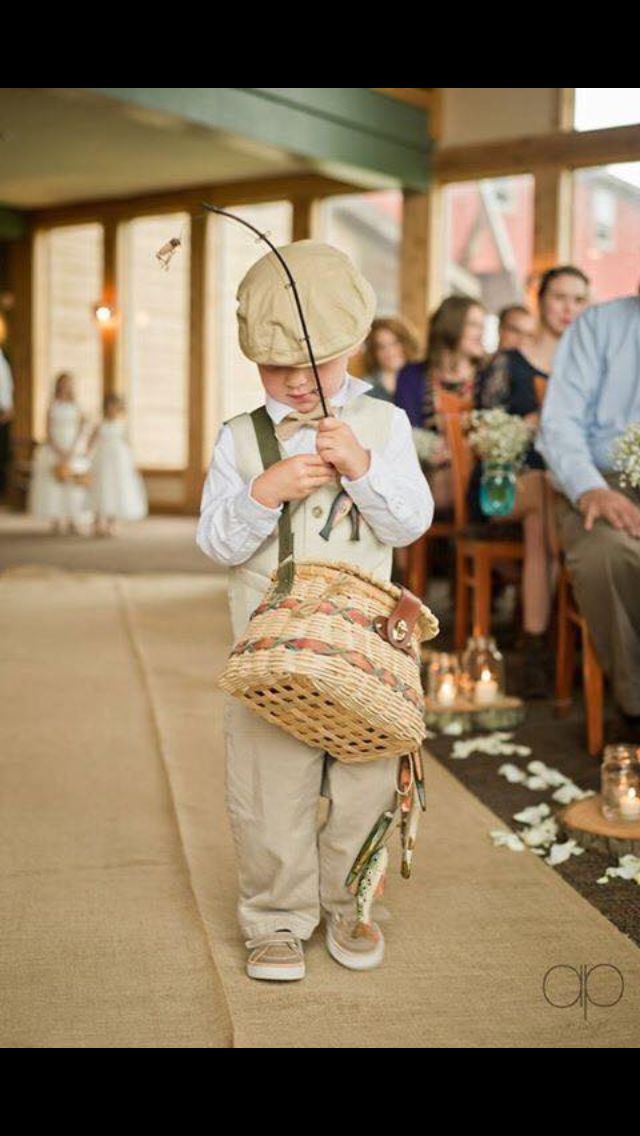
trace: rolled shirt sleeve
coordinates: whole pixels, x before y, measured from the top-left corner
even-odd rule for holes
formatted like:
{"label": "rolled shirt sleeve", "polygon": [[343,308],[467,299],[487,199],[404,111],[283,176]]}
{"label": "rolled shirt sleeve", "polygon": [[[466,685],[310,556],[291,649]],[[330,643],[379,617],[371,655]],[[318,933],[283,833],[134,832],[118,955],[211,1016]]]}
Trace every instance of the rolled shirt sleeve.
{"label": "rolled shirt sleeve", "polygon": [[221,430],[216,443],[213,458],[204,484],[196,541],[201,550],[213,560],[231,567],[247,560],[273,532],[277,525],[282,511],[282,506],[272,509],[256,501],[251,494],[254,478],[247,484],[236,470],[233,438],[230,428],[225,425]]}

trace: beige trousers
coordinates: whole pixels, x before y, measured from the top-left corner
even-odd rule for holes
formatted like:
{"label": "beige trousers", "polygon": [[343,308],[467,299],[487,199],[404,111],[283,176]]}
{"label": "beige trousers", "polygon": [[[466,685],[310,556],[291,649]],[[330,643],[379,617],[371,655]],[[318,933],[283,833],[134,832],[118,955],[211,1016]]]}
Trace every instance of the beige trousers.
{"label": "beige trousers", "polygon": [[[355,901],[345,886],[345,878],[360,847],[382,811],[394,808],[397,758],[376,760],[366,764],[351,764],[324,757],[323,752],[305,745],[250,711],[236,698],[225,696],[226,775],[226,804],[234,839],[239,875],[238,917],[243,935],[248,939],[287,927],[301,939],[308,939],[321,919],[321,912],[352,913]],[[329,797],[329,817],[319,832],[317,825],[319,796]]]}

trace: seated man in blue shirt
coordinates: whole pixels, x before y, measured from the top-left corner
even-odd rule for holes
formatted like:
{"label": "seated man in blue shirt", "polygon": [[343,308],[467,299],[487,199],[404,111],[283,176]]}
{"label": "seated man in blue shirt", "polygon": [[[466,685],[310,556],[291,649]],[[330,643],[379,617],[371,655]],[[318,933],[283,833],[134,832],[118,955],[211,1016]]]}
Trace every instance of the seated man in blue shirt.
{"label": "seated man in blue shirt", "polygon": [[611,681],[615,699],[626,720],[628,740],[640,740],[640,495],[620,488],[617,475],[611,471],[611,447],[629,424],[640,421],[640,296],[631,296],[594,306],[580,315],[563,337],[556,356],[544,405],[537,445],[565,497],[559,500],[558,517],[561,538],[579,606],[589,625],[600,662]]}

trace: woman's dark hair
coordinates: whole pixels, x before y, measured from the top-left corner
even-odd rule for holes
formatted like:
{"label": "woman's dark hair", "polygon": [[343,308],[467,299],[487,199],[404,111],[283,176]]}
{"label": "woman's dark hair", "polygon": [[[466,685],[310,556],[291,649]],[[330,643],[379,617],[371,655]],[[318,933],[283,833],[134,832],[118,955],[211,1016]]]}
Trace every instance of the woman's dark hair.
{"label": "woman's dark hair", "polygon": [[538,303],[540,303],[553,280],[561,276],[566,275],[572,276],[583,281],[588,288],[590,285],[590,281],[586,274],[576,266],[568,264],[555,267],[547,270],[541,277],[538,287],[537,295]]}
{"label": "woman's dark hair", "polygon": [[375,342],[376,333],[381,330],[387,330],[397,339],[403,349],[406,361],[413,361],[418,353],[418,347],[416,339],[412,332],[402,320],[396,317],[382,317],[374,320],[364,345],[365,372],[371,375],[377,370],[377,354]]}
{"label": "woman's dark hair", "polygon": [[427,371],[439,367],[446,352],[456,351],[462,338],[465,322],[470,308],[477,307],[483,310],[482,303],[470,297],[461,295],[454,295],[448,297],[443,301],[432,315],[429,326],[427,346],[426,365]]}

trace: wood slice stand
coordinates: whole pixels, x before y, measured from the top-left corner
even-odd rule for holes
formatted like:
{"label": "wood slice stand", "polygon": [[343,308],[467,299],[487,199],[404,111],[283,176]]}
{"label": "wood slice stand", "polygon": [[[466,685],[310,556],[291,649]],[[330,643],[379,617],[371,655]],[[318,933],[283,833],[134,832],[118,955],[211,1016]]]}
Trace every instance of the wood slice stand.
{"label": "wood slice stand", "polygon": [[512,730],[523,722],[525,715],[525,706],[520,698],[504,696],[488,704],[480,705],[467,699],[459,698],[449,706],[444,706],[429,698],[425,697],[425,722],[427,727],[443,733],[454,722],[459,722],[462,727],[462,732],[467,733],[477,729],[490,731],[503,730]]}
{"label": "wood slice stand", "polygon": [[563,829],[585,849],[598,851],[616,857],[630,853],[640,855],[640,821],[610,821],[601,813],[601,796],[597,795],[580,801],[573,802],[558,814],[558,820]]}

